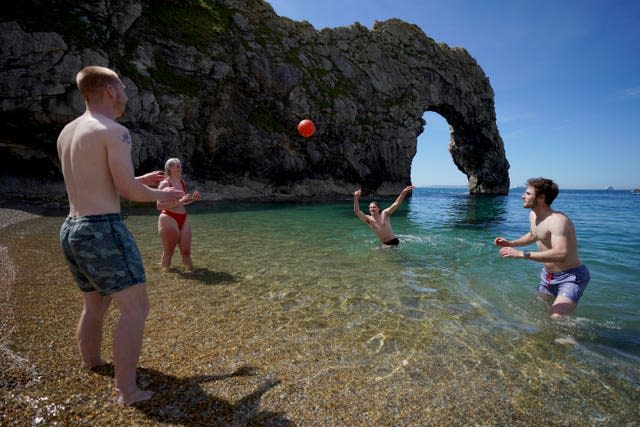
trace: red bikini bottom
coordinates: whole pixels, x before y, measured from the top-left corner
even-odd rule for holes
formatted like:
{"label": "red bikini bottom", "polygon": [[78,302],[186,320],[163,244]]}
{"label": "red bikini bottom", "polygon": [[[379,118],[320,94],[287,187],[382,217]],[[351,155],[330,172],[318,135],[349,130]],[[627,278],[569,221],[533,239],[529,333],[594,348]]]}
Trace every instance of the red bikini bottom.
{"label": "red bikini bottom", "polygon": [[181,230],[186,220],[187,216],[187,214],[177,213],[164,209],[161,212],[161,214],[165,214],[173,218],[177,223],[179,230]]}

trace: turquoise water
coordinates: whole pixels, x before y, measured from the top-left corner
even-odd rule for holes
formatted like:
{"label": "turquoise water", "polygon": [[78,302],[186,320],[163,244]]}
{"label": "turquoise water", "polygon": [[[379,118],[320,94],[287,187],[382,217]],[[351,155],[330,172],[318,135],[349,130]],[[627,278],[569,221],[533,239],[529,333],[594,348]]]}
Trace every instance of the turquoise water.
{"label": "turquoise water", "polygon": [[[540,265],[530,261],[501,259],[492,240],[499,235],[512,239],[528,231],[528,210],[523,208],[518,189],[508,196],[469,196],[463,188],[419,188],[392,216],[393,229],[403,243],[399,248],[382,249],[372,232],[354,216],[351,201],[315,204],[260,204],[200,202],[189,207],[193,236],[193,259],[201,286],[182,283],[183,274],[175,274],[175,288],[152,288],[152,301],[162,296],[161,292],[181,293],[180,311],[193,307],[192,323],[221,322],[236,335],[233,357],[237,360],[257,360],[288,385],[279,396],[302,411],[320,416],[327,394],[348,405],[337,412],[363,414],[374,409],[414,412],[416,417],[444,422],[450,415],[454,423],[491,420],[498,424],[525,423],[533,414],[540,423],[584,425],[634,425],[640,415],[640,218],[640,196],[627,191],[562,190],[553,207],[570,215],[577,229],[580,257],[590,270],[592,279],[572,317],[558,323],[548,319],[548,307],[534,297]],[[148,269],[156,271],[160,253],[154,209],[127,209],[127,224],[136,237]],[[63,217],[28,222],[31,234],[56,234]],[[223,347],[214,328],[210,334],[197,335],[198,349]],[[181,268],[178,255],[173,258],[177,273]],[[363,210],[370,200],[362,199]]]}
{"label": "turquoise water", "polygon": [[[481,311],[486,321],[525,331],[546,327],[568,334],[593,351],[636,361],[640,353],[640,196],[627,191],[563,190],[553,206],[569,215],[576,225],[581,260],[590,268],[592,279],[570,322],[562,327],[549,326],[546,317],[547,308],[533,299],[540,263],[500,259],[492,242],[498,234],[513,239],[528,231],[528,211],[522,207],[519,190],[513,190],[509,196],[471,196],[459,188],[419,188],[392,217],[393,228],[403,243],[399,249],[381,249],[373,233],[353,215],[351,202],[323,204],[201,204],[190,207],[190,220],[194,230],[193,257],[198,266],[219,270],[227,270],[284,291],[291,287],[323,289],[330,295],[342,291],[346,299],[352,293],[366,292],[381,306],[407,316],[430,316],[421,304],[436,300],[439,310],[464,311],[466,306]],[[132,216],[127,221],[144,245],[156,246],[155,223],[144,217]],[[367,200],[362,200],[362,208],[366,210]],[[177,256],[173,265],[180,265]]]}

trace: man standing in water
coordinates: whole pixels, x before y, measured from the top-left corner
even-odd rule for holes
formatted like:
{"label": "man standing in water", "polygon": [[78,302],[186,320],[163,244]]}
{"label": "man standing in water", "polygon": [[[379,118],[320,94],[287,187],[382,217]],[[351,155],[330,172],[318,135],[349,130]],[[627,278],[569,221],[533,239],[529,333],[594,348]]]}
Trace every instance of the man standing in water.
{"label": "man standing in water", "polygon": [[357,217],[368,225],[384,245],[393,246],[397,246],[401,243],[392,231],[390,217],[392,213],[396,211],[406,197],[408,193],[412,191],[415,187],[411,185],[404,188],[391,206],[381,211],[379,204],[373,200],[369,205],[369,209],[370,215],[366,215],[360,210],[359,201],[362,192],[360,189],[354,192],[354,212]]}
{"label": "man standing in water", "polygon": [[107,68],[92,66],[81,69],[76,78],[77,85],[86,103],[86,112],[64,127],[56,141],[70,207],[69,214],[61,227],[60,236],[61,247],[72,274],[82,292],[84,305],[77,329],[77,341],[83,364],[90,369],[105,364],[100,353],[104,317],[112,299],[120,312],[120,318],[113,335],[113,355],[115,374],[116,401],[123,404],[131,404],[149,399],[154,392],[139,389],[136,383],[136,368],[141,351],[144,325],[149,309],[145,274],[141,257],[135,242],[123,222],[120,213],[120,195],[130,200],[143,202],[164,201],[177,201],[184,195],[183,191],[171,189],[159,190],[146,186],[156,183],[160,176],[155,172],[136,178],[131,158],[131,138],[129,130],[113,120],[124,116],[128,98],[118,74]]}
{"label": "man standing in water", "polygon": [[[551,319],[557,319],[569,314],[574,310],[590,279],[589,270],[581,262],[578,256],[576,232],[573,223],[565,214],[553,210],[550,206],[555,199],[559,192],[558,186],[550,179],[540,178],[532,178],[527,181],[527,187],[522,196],[523,207],[531,210],[529,215],[530,231],[518,239],[510,241],[502,237],[497,237],[494,242],[501,247],[499,254],[502,258],[517,258],[528,259],[542,263],[543,267],[540,274],[540,283],[538,287],[538,293],[548,298],[555,298],[551,310]],[[512,249],[515,247],[528,245],[537,242],[538,250],[534,252]]]}

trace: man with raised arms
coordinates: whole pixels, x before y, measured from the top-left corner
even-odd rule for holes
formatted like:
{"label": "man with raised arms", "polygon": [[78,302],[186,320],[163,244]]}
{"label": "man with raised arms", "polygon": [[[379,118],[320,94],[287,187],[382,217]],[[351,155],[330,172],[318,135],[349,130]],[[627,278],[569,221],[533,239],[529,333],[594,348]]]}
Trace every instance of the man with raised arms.
{"label": "man with raised arms", "polygon": [[148,187],[162,179],[162,173],[154,172],[135,178],[131,155],[131,136],[128,129],[113,120],[124,116],[128,99],[124,86],[117,73],[105,67],[89,66],[77,73],[76,82],[86,104],[86,112],[64,127],[56,141],[70,207],[69,213],[60,230],[61,247],[72,274],[82,292],[84,305],[77,329],[77,341],[83,364],[90,369],[105,364],[100,353],[104,317],[111,302],[115,303],[120,315],[113,337],[113,357],[115,373],[116,401],[123,404],[131,404],[149,399],[154,392],[139,389],[136,382],[136,369],[141,351],[144,325],[149,309],[144,268],[135,241],[123,222],[120,213],[120,196],[138,202],[177,201],[184,195],[183,191],[173,189],[161,190]]}
{"label": "man with raised arms", "polygon": [[388,208],[381,210],[380,206],[377,202],[373,201],[369,204],[369,215],[364,214],[361,210],[359,204],[359,199],[362,192],[360,189],[354,192],[354,212],[356,216],[370,227],[384,245],[391,246],[398,246],[400,242],[393,232],[391,226],[391,222],[390,217],[392,213],[396,211],[406,197],[415,187],[410,185],[404,188],[394,202]]}
{"label": "man with raised arms", "polygon": [[[570,314],[574,310],[590,279],[589,269],[583,265],[578,256],[576,232],[573,223],[564,213],[552,210],[551,205],[559,193],[558,187],[552,180],[543,178],[532,178],[527,181],[527,187],[522,196],[523,207],[531,210],[529,216],[530,230],[518,239],[510,241],[502,237],[495,238],[494,243],[501,247],[499,254],[502,258],[517,258],[526,259],[542,263],[538,293],[546,298],[554,298],[551,310],[551,318],[557,319]],[[538,251],[518,250],[512,248],[529,245],[537,242]]]}

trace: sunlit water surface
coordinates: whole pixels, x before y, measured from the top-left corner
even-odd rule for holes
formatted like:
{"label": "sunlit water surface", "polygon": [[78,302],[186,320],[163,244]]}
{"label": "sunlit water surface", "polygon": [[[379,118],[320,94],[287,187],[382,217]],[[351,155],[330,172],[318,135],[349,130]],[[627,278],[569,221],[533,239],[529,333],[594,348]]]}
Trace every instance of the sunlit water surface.
{"label": "sunlit water surface", "polygon": [[[528,231],[528,210],[523,209],[519,190],[505,197],[473,197],[461,189],[418,188],[392,217],[394,230],[402,242],[400,248],[382,249],[369,229],[353,215],[351,202],[312,204],[199,203],[188,207],[193,231],[193,258],[203,285],[190,287],[183,297],[204,317],[217,311],[222,304],[233,304],[238,324],[263,324],[261,331],[242,340],[275,368],[278,362],[305,395],[321,399],[323,386],[337,398],[368,397],[389,409],[403,399],[415,406],[458,404],[477,405],[480,420],[492,415],[501,421],[500,411],[522,412],[524,420],[535,406],[541,420],[581,424],[637,423],[640,383],[640,196],[624,191],[562,191],[553,207],[570,215],[577,229],[581,260],[590,268],[592,279],[572,317],[560,323],[548,320],[548,307],[534,296],[540,265],[530,261],[500,259],[492,240],[499,235],[514,239]],[[160,250],[154,209],[127,209],[126,223],[136,237],[148,269],[157,269]],[[51,217],[29,222],[29,233],[56,234],[63,217]],[[224,346],[213,333],[198,337],[202,346]],[[182,269],[178,254],[173,258],[177,273]]]}

